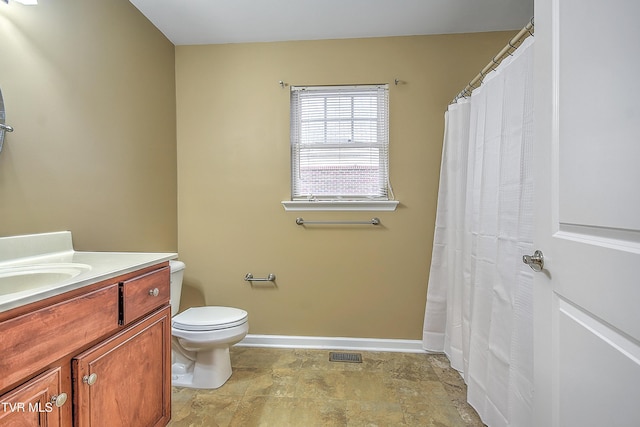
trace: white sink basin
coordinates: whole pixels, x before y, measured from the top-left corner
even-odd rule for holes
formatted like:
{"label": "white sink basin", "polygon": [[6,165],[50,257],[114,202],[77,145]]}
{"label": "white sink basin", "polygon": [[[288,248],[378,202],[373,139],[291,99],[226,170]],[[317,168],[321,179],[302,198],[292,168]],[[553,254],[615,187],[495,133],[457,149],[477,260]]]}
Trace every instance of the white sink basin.
{"label": "white sink basin", "polygon": [[25,290],[50,286],[70,279],[79,275],[84,272],[91,270],[91,266],[86,264],[76,263],[50,263],[46,264],[30,265],[0,268],[0,295],[24,291]]}

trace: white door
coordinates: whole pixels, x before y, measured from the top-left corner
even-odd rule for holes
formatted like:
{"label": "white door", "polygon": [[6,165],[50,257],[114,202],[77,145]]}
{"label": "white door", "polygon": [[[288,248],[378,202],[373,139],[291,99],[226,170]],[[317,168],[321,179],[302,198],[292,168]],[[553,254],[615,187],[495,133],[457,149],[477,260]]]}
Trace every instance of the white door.
{"label": "white door", "polygon": [[640,427],[640,2],[636,0],[536,0],[535,112],[536,116],[536,227],[534,245],[544,254],[544,270],[534,275],[534,368],[535,372],[534,423],[535,427]]}

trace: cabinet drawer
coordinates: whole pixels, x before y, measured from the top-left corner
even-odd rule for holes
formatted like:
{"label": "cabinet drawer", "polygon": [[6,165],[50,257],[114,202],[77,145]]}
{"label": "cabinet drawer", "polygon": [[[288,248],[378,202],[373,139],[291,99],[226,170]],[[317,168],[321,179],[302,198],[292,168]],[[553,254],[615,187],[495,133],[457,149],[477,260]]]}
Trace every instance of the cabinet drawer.
{"label": "cabinet drawer", "polygon": [[120,285],[122,302],[121,324],[126,324],[149,313],[155,309],[169,303],[170,293],[170,271],[169,267],[165,267],[124,282]]}
{"label": "cabinet drawer", "polygon": [[0,323],[0,373],[0,390],[35,372],[75,350],[118,329],[118,284],[114,284],[87,294],[52,305]]}

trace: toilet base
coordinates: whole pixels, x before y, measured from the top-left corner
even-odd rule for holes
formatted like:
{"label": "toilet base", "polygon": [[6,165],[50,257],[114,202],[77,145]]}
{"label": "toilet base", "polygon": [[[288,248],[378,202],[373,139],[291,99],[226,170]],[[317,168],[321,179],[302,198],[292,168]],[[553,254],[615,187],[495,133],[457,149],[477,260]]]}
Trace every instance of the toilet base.
{"label": "toilet base", "polygon": [[224,346],[197,352],[195,355],[196,359],[194,363],[182,363],[182,361],[175,361],[172,365],[172,385],[191,388],[206,389],[216,389],[222,386],[230,377],[232,373],[229,350],[229,346]]}

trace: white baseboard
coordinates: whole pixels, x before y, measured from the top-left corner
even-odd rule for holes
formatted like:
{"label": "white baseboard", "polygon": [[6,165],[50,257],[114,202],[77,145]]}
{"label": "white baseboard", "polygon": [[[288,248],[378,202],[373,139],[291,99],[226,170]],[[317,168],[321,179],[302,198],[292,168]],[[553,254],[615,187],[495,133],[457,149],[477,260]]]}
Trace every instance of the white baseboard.
{"label": "white baseboard", "polygon": [[248,334],[237,346],[252,347],[279,348],[320,349],[344,350],[379,351],[386,352],[429,353],[422,348],[422,341],[418,340],[363,338],[325,337],[301,336],[263,335]]}

